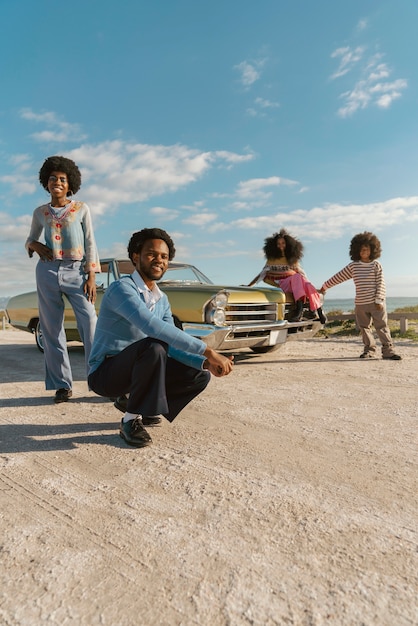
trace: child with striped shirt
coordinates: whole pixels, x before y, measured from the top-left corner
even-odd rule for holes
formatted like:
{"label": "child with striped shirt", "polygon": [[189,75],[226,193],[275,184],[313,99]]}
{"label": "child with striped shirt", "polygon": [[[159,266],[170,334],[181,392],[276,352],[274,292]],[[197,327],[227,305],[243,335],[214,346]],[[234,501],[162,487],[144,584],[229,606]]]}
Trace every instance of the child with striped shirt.
{"label": "child with striped shirt", "polygon": [[394,352],[388,321],[386,306],[386,290],[382,267],[377,260],[381,254],[381,245],[379,239],[372,232],[364,232],[356,235],[352,238],[350,245],[350,257],[353,261],[322,284],[320,291],[323,295],[327,289],[348,280],[353,279],[355,287],[355,312],[357,324],[361,331],[364,345],[364,351],[359,357],[365,359],[376,358],[376,342],[371,328],[373,324],[382,346],[382,359],[400,360],[401,356]]}

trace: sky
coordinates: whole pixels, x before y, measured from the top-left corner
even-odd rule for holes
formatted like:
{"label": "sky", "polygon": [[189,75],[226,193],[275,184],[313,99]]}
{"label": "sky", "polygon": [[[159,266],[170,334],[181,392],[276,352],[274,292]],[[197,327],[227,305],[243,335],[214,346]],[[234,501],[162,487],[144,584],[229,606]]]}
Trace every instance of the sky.
{"label": "sky", "polygon": [[[45,0],[0,0],[0,55],[1,77],[0,122],[0,298],[35,289],[35,258],[29,259],[24,248],[34,209],[50,199],[37,180],[44,158],[57,154],[73,158],[82,172],[82,186],[75,199],[86,201],[91,211],[100,256],[125,255],[130,234],[147,226],[167,229],[176,244],[176,260],[194,264],[218,285],[246,284],[263,268],[263,240],[284,227],[304,243],[303,268],[316,287],[350,262],[348,251],[353,234],[371,230],[382,240],[382,261],[389,297],[418,296],[417,244],[418,240],[418,69],[417,0],[352,0],[343,3],[332,0],[160,0],[146,1],[75,0],[63,4]],[[347,298],[355,293],[351,281],[327,291],[327,298]]]}

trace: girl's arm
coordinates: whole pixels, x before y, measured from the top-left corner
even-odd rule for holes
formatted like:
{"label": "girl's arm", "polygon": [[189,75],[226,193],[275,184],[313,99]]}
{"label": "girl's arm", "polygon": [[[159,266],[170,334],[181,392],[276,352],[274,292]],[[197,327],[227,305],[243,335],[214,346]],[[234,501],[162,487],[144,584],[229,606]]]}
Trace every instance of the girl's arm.
{"label": "girl's arm", "polygon": [[25,243],[25,247],[27,251],[30,258],[32,258],[35,251],[38,254],[40,258],[45,259],[52,260],[53,256],[52,251],[49,247],[39,241],[39,237],[40,237],[43,230],[43,225],[38,218],[37,212],[39,211],[35,210],[33,214],[30,232],[28,237]]}
{"label": "girl's arm", "polygon": [[95,277],[96,273],[93,271],[89,271],[87,279],[84,284],[83,289],[89,302],[95,305],[96,297],[96,282]]}
{"label": "girl's arm", "polygon": [[332,276],[331,278],[324,282],[319,292],[324,294],[327,289],[334,286],[351,279],[353,277],[352,273],[351,264],[349,264],[341,270]]}

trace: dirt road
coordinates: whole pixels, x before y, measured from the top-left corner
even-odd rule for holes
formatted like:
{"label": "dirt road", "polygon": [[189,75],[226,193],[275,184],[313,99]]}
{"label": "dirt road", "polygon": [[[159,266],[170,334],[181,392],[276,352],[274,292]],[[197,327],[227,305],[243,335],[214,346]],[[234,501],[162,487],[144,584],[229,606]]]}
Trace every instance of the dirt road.
{"label": "dirt road", "polygon": [[417,470],[418,344],[404,342],[397,345],[403,361],[360,361],[361,343],[356,339],[318,339],[285,345],[281,350],[261,357],[245,351],[237,355],[235,370],[229,377],[212,380],[208,388],[172,423],[150,430],[154,445],[138,450],[127,447],[116,433],[120,416],[112,404],[86,390],[82,347],[71,347],[71,358],[76,380],[72,401],[55,406],[43,383],[43,359],[29,333],[0,330],[0,408],[1,520],[0,623],[8,626],[50,624],[64,626],[126,625],[209,626],[332,625],[401,626],[418,625]]}

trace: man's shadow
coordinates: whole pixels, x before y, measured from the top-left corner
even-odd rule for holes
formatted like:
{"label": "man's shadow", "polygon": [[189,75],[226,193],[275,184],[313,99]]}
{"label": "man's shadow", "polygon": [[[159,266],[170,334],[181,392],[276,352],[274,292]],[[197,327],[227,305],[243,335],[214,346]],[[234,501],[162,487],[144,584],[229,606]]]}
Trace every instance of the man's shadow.
{"label": "man's shadow", "polygon": [[[96,423],[92,422],[71,424],[0,424],[0,454],[35,452],[53,452],[74,449],[81,445],[89,444],[108,445],[115,447],[127,448],[119,437],[117,431],[117,424],[116,420],[109,423]],[[101,431],[112,431],[107,434]]]}

